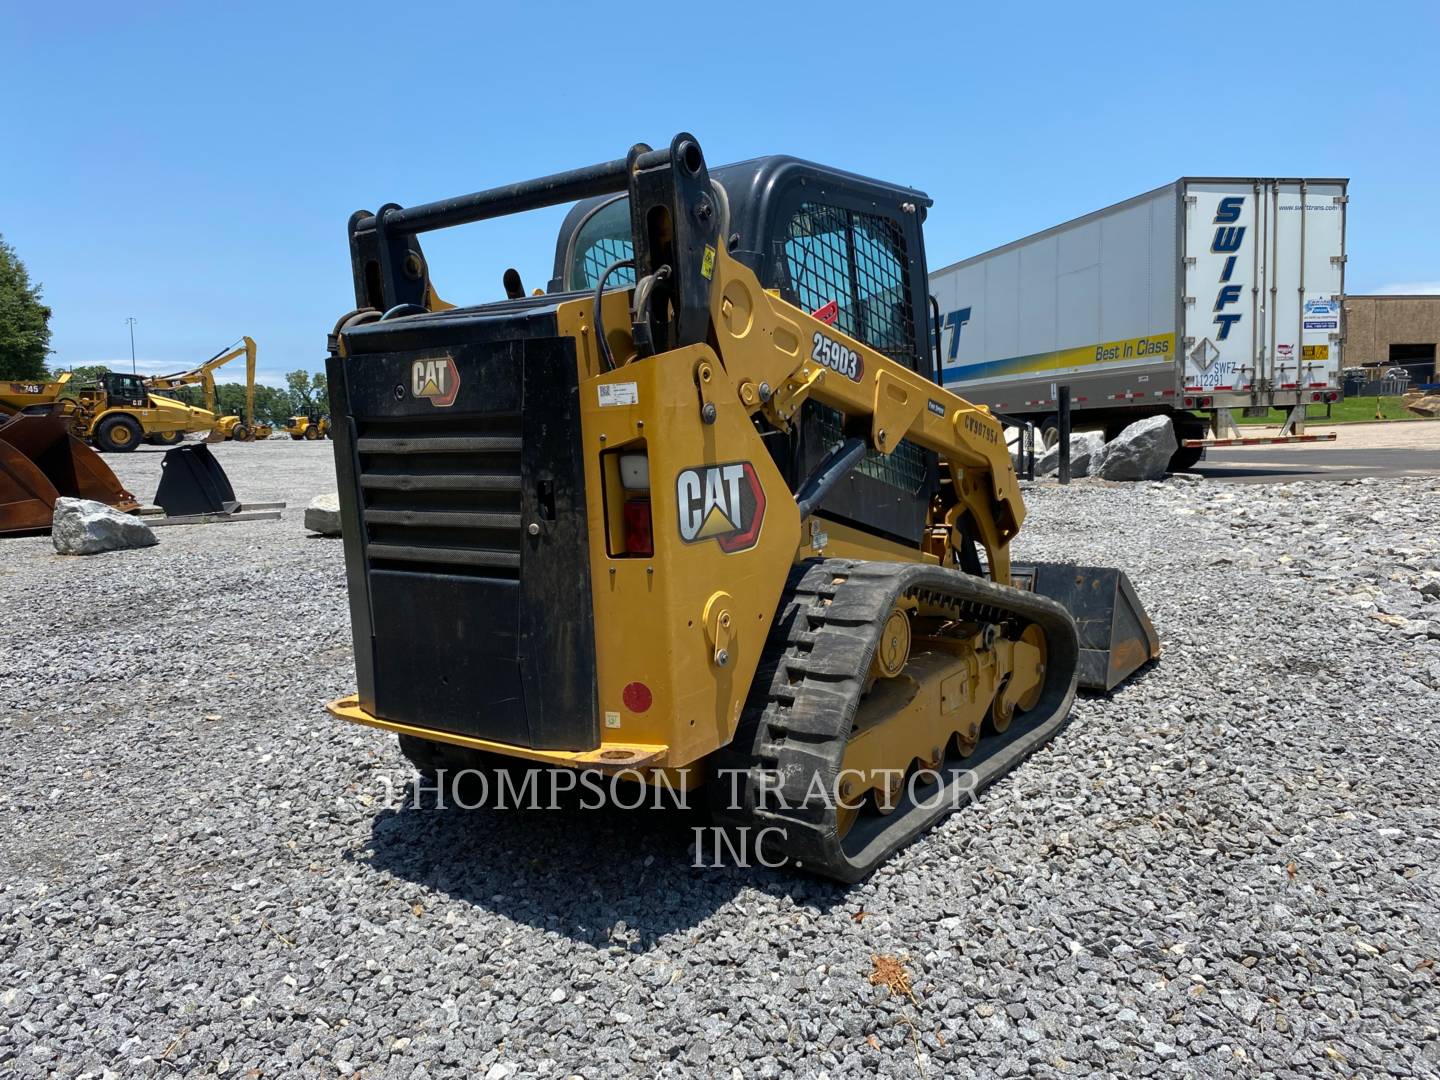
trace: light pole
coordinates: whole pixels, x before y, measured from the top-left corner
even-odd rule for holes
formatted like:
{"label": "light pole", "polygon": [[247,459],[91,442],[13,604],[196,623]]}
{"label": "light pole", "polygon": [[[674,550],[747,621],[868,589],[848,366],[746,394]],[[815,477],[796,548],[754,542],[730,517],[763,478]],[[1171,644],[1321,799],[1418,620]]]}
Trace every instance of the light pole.
{"label": "light pole", "polygon": [[129,326],[131,351],[132,355],[132,374],[136,374],[136,366],[134,336],[134,326],[137,320],[132,316],[126,318],[125,322]]}

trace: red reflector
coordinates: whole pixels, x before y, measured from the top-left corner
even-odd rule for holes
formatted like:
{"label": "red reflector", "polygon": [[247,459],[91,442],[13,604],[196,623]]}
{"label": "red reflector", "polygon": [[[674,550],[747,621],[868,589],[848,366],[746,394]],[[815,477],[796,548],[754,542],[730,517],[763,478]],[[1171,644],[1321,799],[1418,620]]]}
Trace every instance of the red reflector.
{"label": "red reflector", "polygon": [[649,687],[642,682],[635,681],[626,685],[622,692],[622,698],[626,708],[635,713],[643,713],[651,707],[653,700],[653,696]]}
{"label": "red reflector", "polygon": [[828,325],[833,325],[838,317],[838,301],[832,300],[812,313],[814,318]]}
{"label": "red reflector", "polygon": [[649,556],[654,554],[650,499],[646,498],[627,499],[624,506],[625,548],[627,554]]}

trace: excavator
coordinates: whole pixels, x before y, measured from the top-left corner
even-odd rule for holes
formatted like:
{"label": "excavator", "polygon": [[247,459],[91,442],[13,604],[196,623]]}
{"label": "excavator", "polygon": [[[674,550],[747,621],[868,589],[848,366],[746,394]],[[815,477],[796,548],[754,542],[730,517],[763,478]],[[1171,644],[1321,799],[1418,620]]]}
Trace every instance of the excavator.
{"label": "excavator", "polygon": [[[149,390],[173,391],[186,386],[201,385],[204,397],[204,407],[215,419],[211,428],[211,438],[215,441],[231,440],[245,442],[268,438],[272,431],[271,426],[255,421],[255,385],[257,350],[254,340],[244,335],[235,346],[222,350],[205,362],[192,369],[168,375],[148,377],[146,384]],[[245,414],[243,418],[237,415],[218,416],[215,371],[241,355],[246,357]]]}
{"label": "excavator", "polygon": [[[683,132],[660,150],[639,143],[622,159],[434,203],[354,213],[348,228],[356,305],[331,331],[327,363],[358,692],[329,704],[333,716],[397,734],[401,751],[421,770],[530,766],[601,773],[649,784],[702,785],[724,835],[746,834],[764,859],[852,883],[1051,739],[1065,722],[1078,689],[1108,692],[1159,654],[1158,637],[1123,570],[1011,558],[1026,512],[999,418],[938,386],[940,325],[927,282],[922,224],[932,200],[919,191],[780,155],[709,169],[696,137]],[[529,295],[515,269],[504,273],[505,300],[456,307],[438,298],[419,239],[424,233],[568,202],[547,290]]]}

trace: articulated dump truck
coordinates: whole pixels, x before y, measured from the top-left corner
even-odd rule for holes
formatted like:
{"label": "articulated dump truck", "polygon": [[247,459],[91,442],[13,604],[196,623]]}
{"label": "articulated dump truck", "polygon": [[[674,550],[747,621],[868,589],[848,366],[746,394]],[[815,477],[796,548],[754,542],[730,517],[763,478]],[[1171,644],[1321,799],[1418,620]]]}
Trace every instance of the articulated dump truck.
{"label": "articulated dump truck", "polygon": [[[709,803],[722,825],[762,837],[762,853],[844,881],[857,880],[948,811],[1050,739],[1066,719],[1078,686],[1108,691],[1159,653],[1156,635],[1123,571],[1066,564],[1012,564],[1011,549],[1026,513],[998,420],[943,388],[921,228],[930,200],[921,192],[780,156],[709,170],[696,138],[682,133],[661,151],[639,144],[617,161],[426,205],[355,213],[348,226],[357,306],[335,325],[327,362],[359,692],[329,706],[336,716],[397,733],[402,751],[422,770],[502,763],[622,773],[643,782],[708,782]],[[547,291],[528,296],[517,272],[505,273],[506,300],[458,308],[438,299],[418,237],[427,232],[571,201]]]}

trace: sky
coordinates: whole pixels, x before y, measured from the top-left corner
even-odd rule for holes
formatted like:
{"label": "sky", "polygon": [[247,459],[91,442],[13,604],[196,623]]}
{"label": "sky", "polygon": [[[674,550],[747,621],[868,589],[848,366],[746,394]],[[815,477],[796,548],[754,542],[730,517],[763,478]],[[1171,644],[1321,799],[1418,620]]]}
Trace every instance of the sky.
{"label": "sky", "polygon": [[[326,332],[354,304],[345,223],[355,209],[423,202],[624,156],[636,141],[663,147],[678,130],[695,133],[711,164],[782,152],[921,188],[936,200],[926,224],[928,264],[936,268],[1188,175],[1349,176],[1347,289],[1351,292],[1440,292],[1440,78],[1440,3],[1069,3],[892,5],[662,4],[648,15],[632,5],[429,3],[41,4],[0,1],[0,232],[24,260],[54,311],[52,368],[94,363],[129,368],[129,316],[141,371],[173,370],[206,359],[245,333],[257,339],[262,380],[278,386],[287,370],[323,368]],[[549,281],[560,208],[429,235],[424,242],[438,293],[461,304],[500,298],[502,271],[516,266],[529,289]]]}

